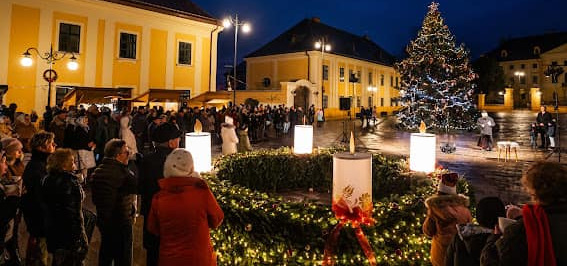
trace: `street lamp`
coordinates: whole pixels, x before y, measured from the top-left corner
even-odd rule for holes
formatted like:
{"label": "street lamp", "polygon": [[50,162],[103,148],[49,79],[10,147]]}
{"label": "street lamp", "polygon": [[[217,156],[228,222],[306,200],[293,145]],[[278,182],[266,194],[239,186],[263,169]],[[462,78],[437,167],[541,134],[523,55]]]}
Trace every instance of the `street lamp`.
{"label": "street lamp", "polygon": [[518,86],[519,88],[519,84],[521,83],[521,77],[524,77],[525,75],[525,73],[521,71],[517,71],[513,73],[515,74],[514,75],[518,77]]}
{"label": "street lamp", "polygon": [[242,28],[243,33],[248,33],[251,31],[251,27],[249,23],[240,21],[237,13],[234,18],[230,16],[230,17],[223,19],[223,25],[225,28],[229,28],[233,25],[235,27],[234,32],[234,47],[233,70],[233,78],[232,76],[233,82],[232,86],[233,92],[233,103],[236,107],[236,90],[237,86],[236,82],[237,82],[236,76],[237,66],[237,51],[238,33],[239,27],[243,27]]}
{"label": "street lamp", "polygon": [[52,44],[49,51],[42,54],[37,48],[29,48],[23,53],[20,61],[21,65],[25,67],[29,67],[33,65],[33,60],[31,57],[31,52],[35,52],[39,58],[46,61],[50,68],[43,72],[43,76],[44,80],[48,82],[48,97],[47,106],[51,106],[51,91],[52,83],[56,81],[58,77],[57,72],[52,68],[55,62],[62,59],[66,56],[70,55],[70,60],[67,64],[67,68],[73,71],[77,70],[79,66],[77,62],[77,58],[73,52],[67,52],[53,51]]}
{"label": "street lamp", "polygon": [[325,120],[324,103],[324,86],[323,81],[324,79],[323,74],[324,54],[326,52],[330,52],[331,50],[331,45],[327,43],[325,43],[325,39],[324,38],[314,43],[315,48],[321,51],[321,55],[322,63],[321,65],[322,69],[322,73],[321,88],[322,86],[321,95],[321,108],[323,115],[323,120]]}
{"label": "street lamp", "polygon": [[376,87],[372,85],[370,85],[370,87],[369,85],[367,89],[372,95],[372,106],[370,107],[374,106],[374,100],[375,92],[377,92],[377,87]]}

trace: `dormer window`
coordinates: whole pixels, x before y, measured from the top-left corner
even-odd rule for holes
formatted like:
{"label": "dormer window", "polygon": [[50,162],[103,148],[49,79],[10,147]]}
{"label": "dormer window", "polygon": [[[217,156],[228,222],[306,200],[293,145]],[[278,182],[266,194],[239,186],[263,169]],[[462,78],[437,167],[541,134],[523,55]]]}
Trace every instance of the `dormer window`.
{"label": "dormer window", "polygon": [[501,52],[501,56],[502,58],[506,58],[508,55],[507,51],[506,50],[502,50]]}
{"label": "dormer window", "polygon": [[533,50],[534,55],[539,55],[541,51],[540,47],[539,46],[535,46],[533,49]]}

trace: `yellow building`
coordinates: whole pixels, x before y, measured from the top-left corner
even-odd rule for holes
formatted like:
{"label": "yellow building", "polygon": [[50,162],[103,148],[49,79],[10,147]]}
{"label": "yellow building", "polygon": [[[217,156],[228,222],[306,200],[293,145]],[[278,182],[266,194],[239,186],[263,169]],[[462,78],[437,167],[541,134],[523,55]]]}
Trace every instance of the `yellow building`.
{"label": "yellow building", "polygon": [[257,97],[260,102],[271,104],[280,103],[306,108],[314,104],[316,108],[324,107],[326,118],[344,118],[348,111],[340,111],[340,101],[350,102],[353,108],[376,106],[378,114],[382,112],[391,113],[399,107],[393,98],[398,96],[398,91],[394,88],[398,85],[399,77],[393,67],[395,58],[365,36],[358,36],[322,23],[317,18],[303,20],[262,47],[245,57],[247,90],[244,92],[238,91],[237,103],[243,97]]}
{"label": "yellow building", "polygon": [[28,112],[34,109],[41,112],[47,103],[48,84],[43,77],[44,70],[49,69],[47,61],[39,58],[37,53],[30,50],[33,63],[30,67],[23,67],[20,62],[23,53],[29,48],[36,48],[42,56],[52,46],[54,51],[74,53],[79,67],[74,72],[66,68],[70,55],[56,62],[53,66],[59,77],[53,84],[51,92],[51,104],[59,103],[71,87],[110,88],[131,88],[131,96],[135,97],[147,92],[149,88],[190,91],[193,97],[208,91],[215,91],[218,32],[222,29],[217,20],[188,0],[161,1],[157,0],[1,0],[0,5],[0,85],[8,85],[8,91],[4,98],[4,103],[16,102],[22,111]]}
{"label": "yellow building", "polygon": [[[509,39],[501,44],[498,48],[488,54],[497,59],[503,70],[508,87],[513,89],[513,97],[514,107],[519,108],[528,107],[532,104],[530,99],[540,97],[543,104],[553,105],[553,93],[556,89],[559,96],[560,105],[567,105],[567,32],[563,32]],[[555,65],[562,66],[566,72],[558,78],[558,83],[553,84],[550,77],[546,77],[545,72],[550,65]],[[542,93],[539,95],[531,95],[532,92]]]}

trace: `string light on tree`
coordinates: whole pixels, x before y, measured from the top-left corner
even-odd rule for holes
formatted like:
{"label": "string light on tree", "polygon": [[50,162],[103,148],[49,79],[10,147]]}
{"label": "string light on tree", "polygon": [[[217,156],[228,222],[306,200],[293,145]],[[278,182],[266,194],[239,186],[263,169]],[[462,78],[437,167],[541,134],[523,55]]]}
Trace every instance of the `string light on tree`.
{"label": "string light on tree", "polygon": [[400,99],[405,110],[398,113],[398,121],[403,128],[410,129],[416,129],[422,120],[432,128],[443,129],[464,129],[469,130],[476,127],[475,123],[478,113],[472,102],[472,96],[475,86],[472,82],[476,76],[469,63],[469,53],[463,44],[456,45],[454,36],[450,31],[439,11],[439,4],[434,2],[431,5],[416,39],[410,42],[406,49],[409,56],[396,66],[401,76]]}

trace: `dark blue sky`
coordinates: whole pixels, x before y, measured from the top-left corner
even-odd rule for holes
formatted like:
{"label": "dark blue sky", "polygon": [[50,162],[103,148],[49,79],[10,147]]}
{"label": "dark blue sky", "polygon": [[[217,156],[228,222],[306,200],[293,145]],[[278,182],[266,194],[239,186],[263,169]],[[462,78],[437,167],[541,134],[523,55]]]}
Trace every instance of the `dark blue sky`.
{"label": "dark blue sky", "polygon": [[[220,19],[228,15],[238,13],[240,18],[252,24],[252,32],[247,35],[239,33],[238,48],[239,61],[245,55],[251,53],[303,19],[313,17],[319,17],[323,23],[360,35],[368,34],[373,41],[394,55],[399,57],[410,40],[414,39],[430,4],[431,0],[325,0],[192,0],[212,15]],[[459,43],[463,41],[474,59],[483,53],[495,48],[501,39],[508,37],[516,37],[539,34],[556,31],[567,31],[567,0],[440,0],[440,11],[450,29]],[[219,34],[218,66],[232,65],[234,36],[233,27]]]}

